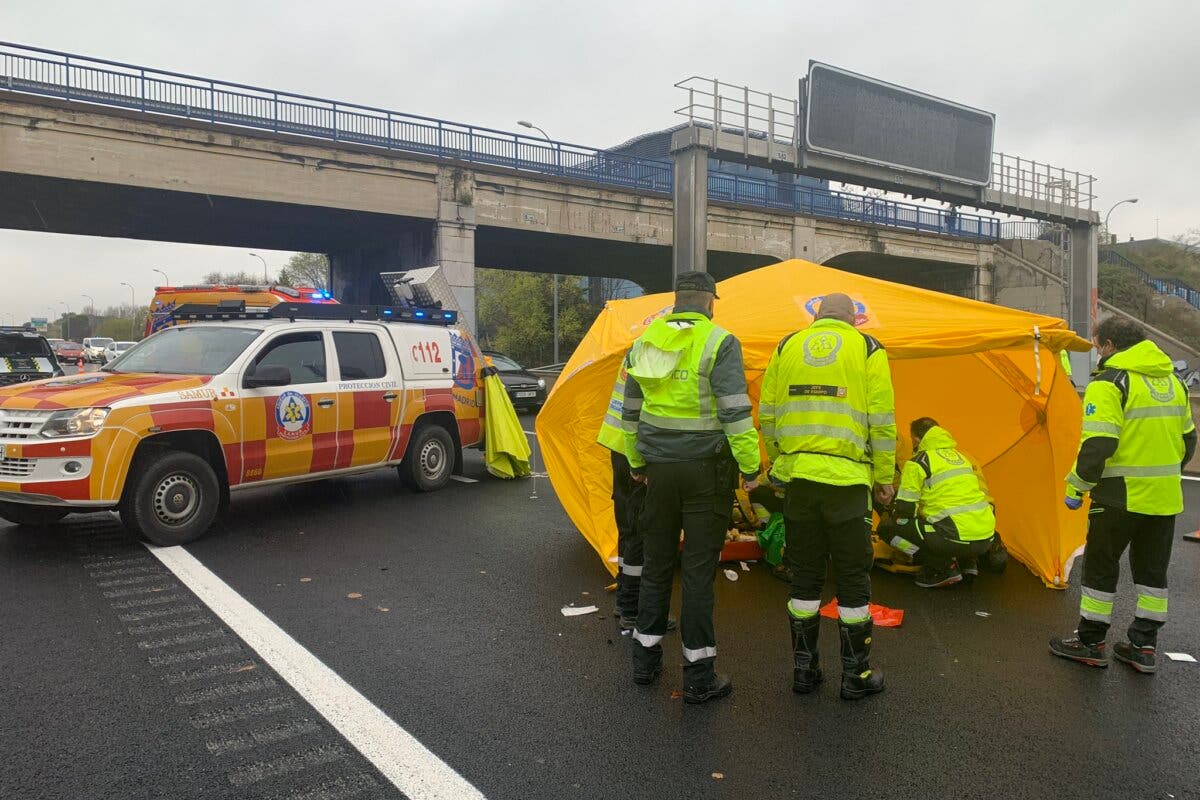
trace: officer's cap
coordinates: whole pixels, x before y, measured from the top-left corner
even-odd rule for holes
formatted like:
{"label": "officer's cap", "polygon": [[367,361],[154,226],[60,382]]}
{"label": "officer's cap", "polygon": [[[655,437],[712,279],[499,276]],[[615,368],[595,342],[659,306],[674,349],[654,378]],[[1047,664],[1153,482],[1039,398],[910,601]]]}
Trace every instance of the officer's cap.
{"label": "officer's cap", "polygon": [[675,291],[698,291],[710,293],[719,300],[716,289],[716,283],[713,277],[708,273],[699,271],[682,272],[677,276],[675,284]]}

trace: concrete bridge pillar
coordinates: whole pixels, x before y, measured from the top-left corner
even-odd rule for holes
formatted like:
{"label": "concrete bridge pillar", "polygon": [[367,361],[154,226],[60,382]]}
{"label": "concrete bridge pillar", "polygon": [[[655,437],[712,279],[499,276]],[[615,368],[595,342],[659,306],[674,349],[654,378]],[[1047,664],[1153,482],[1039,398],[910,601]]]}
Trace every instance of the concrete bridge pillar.
{"label": "concrete bridge pillar", "polygon": [[474,177],[460,170],[444,169],[438,176],[438,218],[434,220],[408,220],[397,223],[396,232],[329,252],[332,288],[335,298],[348,303],[391,304],[392,298],[379,277],[379,273],[439,265],[455,294],[461,322],[474,334],[476,328],[475,267],[475,215],[473,205]]}

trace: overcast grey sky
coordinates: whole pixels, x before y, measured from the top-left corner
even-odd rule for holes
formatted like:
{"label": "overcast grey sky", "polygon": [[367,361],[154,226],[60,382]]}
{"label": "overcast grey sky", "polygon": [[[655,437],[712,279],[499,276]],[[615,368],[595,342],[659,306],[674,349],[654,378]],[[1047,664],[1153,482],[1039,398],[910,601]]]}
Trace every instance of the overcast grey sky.
{"label": "overcast grey sky", "polygon": [[[710,76],[791,97],[810,57],[997,113],[996,149],[1098,175],[1099,209],[1128,196],[1141,201],[1113,212],[1112,229],[1120,238],[1155,236],[1157,218],[1164,238],[1200,224],[1200,112],[1195,83],[1200,73],[1200,4],[1185,2],[891,2],[817,3],[798,0],[725,2],[625,2],[483,2],[209,0],[196,3],[59,0],[46,3],[0,2],[0,39],[149,66],[505,129],[529,118],[555,138],[603,147],[673,123],[672,110],[683,103],[672,83],[691,74]],[[237,249],[0,231],[0,320],[44,315],[65,300],[77,312],[87,292],[102,306],[129,300],[121,280],[138,286],[138,303],[147,303],[160,267],[177,283],[196,280],[207,270],[261,269],[261,263]],[[260,251],[275,268],[289,255]]]}

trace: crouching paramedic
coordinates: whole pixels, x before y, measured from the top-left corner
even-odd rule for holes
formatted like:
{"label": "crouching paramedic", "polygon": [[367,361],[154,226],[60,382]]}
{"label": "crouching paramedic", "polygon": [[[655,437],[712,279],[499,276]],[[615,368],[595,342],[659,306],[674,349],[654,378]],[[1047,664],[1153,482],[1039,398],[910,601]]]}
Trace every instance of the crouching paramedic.
{"label": "crouching paramedic", "polygon": [[910,423],[914,454],[904,467],[891,522],[881,526],[879,537],[924,564],[915,584],[926,589],[947,586],[961,581],[964,575],[978,575],[978,558],[987,553],[994,541],[995,515],[985,487],[972,462],[958,450],[955,439],[932,418],[924,417]]}
{"label": "crouching paramedic", "polygon": [[674,567],[679,556],[679,535],[683,529],[681,634],[684,660],[684,700],[692,704],[726,696],[733,690],[729,678],[715,674],[716,643],[713,622],[713,583],[726,532],[731,521],[738,473],[742,474],[748,491],[755,488],[760,466],[759,437],[753,425],[740,344],[734,336],[711,322],[717,290],[712,276],[701,272],[687,272],[677,276],[674,312],[654,321],[630,349],[623,415],[626,437],[626,455],[638,480],[645,481],[648,490],[639,524],[645,548],[637,624],[634,630],[634,683],[654,683],[661,671],[661,641],[667,630]]}
{"label": "crouching paramedic", "polygon": [[873,557],[871,541],[871,488],[874,483],[878,500],[886,506],[894,496],[895,440],[894,395],[886,351],[878,341],[854,328],[855,310],[852,299],[841,293],[824,297],[811,327],[785,337],[773,354],[764,376],[760,400],[760,421],[768,454],[772,459],[771,478],[786,484],[784,507],[786,542],[784,559],[791,576],[789,612],[793,654],[793,692],[810,693],[823,678],[818,662],[819,606],[828,565],[832,562],[839,606],[842,670],[841,697],[854,700],[883,690],[883,672],[870,666],[873,621],[869,611]]}
{"label": "crouching paramedic", "polygon": [[1137,597],[1134,619],[1128,630],[1128,641],[1115,644],[1112,655],[1141,673],[1155,672],[1157,631],[1166,621],[1168,607],[1167,574],[1173,543],[1175,517],[1184,510],[1180,471],[1195,452],[1197,437],[1186,388],[1174,374],[1171,360],[1133,323],[1113,316],[1098,325],[1094,341],[1101,357],[1095,377],[1085,390],[1082,438],[1075,466],[1067,479],[1066,505],[1073,510],[1082,507],[1082,496],[1090,491],[1091,503],[1084,556],[1079,624],[1075,636],[1050,640],[1051,653],[1092,666],[1105,667],[1110,661],[1105,640],[1111,622],[1121,556],[1127,548]]}

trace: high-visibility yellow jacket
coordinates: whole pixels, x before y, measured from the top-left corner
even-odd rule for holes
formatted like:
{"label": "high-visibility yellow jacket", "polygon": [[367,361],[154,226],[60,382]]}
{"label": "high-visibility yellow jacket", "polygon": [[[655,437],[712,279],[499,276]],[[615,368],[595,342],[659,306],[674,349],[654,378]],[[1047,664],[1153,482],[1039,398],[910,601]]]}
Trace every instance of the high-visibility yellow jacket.
{"label": "high-visibility yellow jacket", "polygon": [[1085,393],[1081,444],[1075,466],[1067,478],[1068,492],[1075,497],[1090,492],[1094,503],[1149,515],[1176,515],[1184,510],[1181,482],[1182,466],[1190,460],[1196,445],[1196,432],[1186,388],[1174,374],[1171,361],[1152,341],[1145,340],[1103,359]]}
{"label": "high-visibility yellow jacket", "polygon": [[758,476],[761,461],[758,431],[754,428],[739,340],[701,313],[682,311],[655,320],[635,342],[626,358],[627,373],[622,418],[626,439],[625,454],[635,470],[649,462],[675,462],[711,457],[731,449],[741,473],[749,479]]}
{"label": "high-visibility yellow jacket", "polygon": [[895,470],[896,433],[893,389],[886,351],[877,340],[838,320],[820,318],[809,327],[784,339],[773,354],[763,379],[759,417],[773,476],[780,480],[806,479],[832,485],[891,485]]}
{"label": "high-visibility yellow jacket", "polygon": [[609,404],[597,438],[597,442],[612,451],[623,454],[625,450],[625,437],[622,425],[622,419],[627,371],[623,362],[618,370],[618,376],[611,394]]}
{"label": "high-visibility yellow jacket", "polygon": [[995,516],[984,485],[970,460],[957,449],[957,443],[946,429],[935,426],[923,436],[915,454],[904,466],[900,486],[896,496],[896,518],[901,521],[917,516],[929,523],[947,522],[962,541],[976,541],[990,537],[995,532]]}

